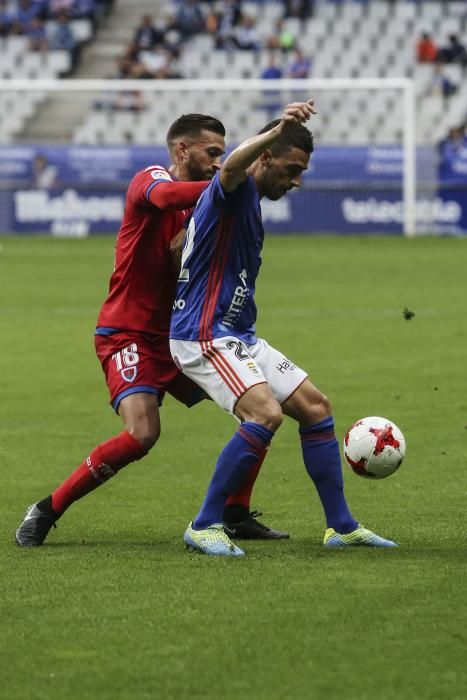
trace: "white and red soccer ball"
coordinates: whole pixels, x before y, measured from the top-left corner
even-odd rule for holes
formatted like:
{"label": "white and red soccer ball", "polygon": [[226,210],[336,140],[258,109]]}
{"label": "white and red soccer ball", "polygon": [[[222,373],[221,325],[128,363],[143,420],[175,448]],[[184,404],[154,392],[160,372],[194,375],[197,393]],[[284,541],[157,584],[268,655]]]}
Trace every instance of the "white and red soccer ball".
{"label": "white and red soccer ball", "polygon": [[363,477],[381,479],[393,474],[400,466],[405,456],[406,444],[404,436],[400,429],[391,421],[382,417],[366,417],[356,422],[345,434],[343,446],[344,456],[347,463],[356,474]]}

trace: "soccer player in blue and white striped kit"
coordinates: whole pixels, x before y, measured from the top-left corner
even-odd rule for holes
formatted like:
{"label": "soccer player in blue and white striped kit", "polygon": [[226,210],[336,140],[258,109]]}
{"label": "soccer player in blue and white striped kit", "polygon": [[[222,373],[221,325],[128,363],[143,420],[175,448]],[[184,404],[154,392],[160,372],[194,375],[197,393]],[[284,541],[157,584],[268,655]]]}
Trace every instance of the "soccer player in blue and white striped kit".
{"label": "soccer player in blue and white striped kit", "polygon": [[240,420],[240,427],[221,452],[201,509],[185,532],[184,539],[189,548],[213,555],[241,556],[245,553],[232,542],[222,523],[225,500],[241,485],[252,466],[267,449],[285,414],[297,421],[305,467],[317,490],[326,518],[325,547],[343,547],[357,545],[393,547],[398,545],[366,529],[353,518],[345,500],[339,450],[329,401],[308,379],[305,372],[255,334],[256,308],[254,300],[255,282],[259,271],[264,234],[260,205],[261,197],[278,200],[294,187],[298,187],[313,150],[313,137],[304,124],[316,112],[313,101],[289,103],[279,119],[269,124],[256,136],[243,142],[229,156],[199,199],[188,226],[170,331],[172,357],[184,373],[201,386],[216,403]]}

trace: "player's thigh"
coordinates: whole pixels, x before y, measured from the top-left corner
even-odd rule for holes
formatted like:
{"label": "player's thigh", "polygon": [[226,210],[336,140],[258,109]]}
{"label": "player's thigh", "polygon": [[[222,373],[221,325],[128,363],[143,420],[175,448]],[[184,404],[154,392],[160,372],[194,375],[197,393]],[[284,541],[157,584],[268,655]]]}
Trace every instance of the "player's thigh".
{"label": "player's thigh", "polygon": [[247,392],[240,397],[235,406],[234,411],[235,415],[242,421],[246,421],[255,423],[266,426],[271,430],[275,431],[280,427],[282,420],[282,412],[281,407],[276,399],[267,383],[262,383],[250,387]]}
{"label": "player's thigh", "polygon": [[307,379],[306,379],[286,401],[282,403],[282,409],[284,414],[298,421],[302,427],[305,427],[317,423],[331,415],[331,407],[328,399],[322,392]]}
{"label": "player's thigh", "polygon": [[199,386],[222,408],[233,415],[238,401],[252,387],[267,382],[254,359],[250,356],[245,345],[234,337],[229,336],[211,341],[199,341],[170,340],[170,346],[175,362],[187,376]]}
{"label": "player's thigh", "polygon": [[307,373],[290,360],[282,353],[274,348],[262,339],[258,339],[256,344],[248,348],[252,357],[256,362],[266,379],[273,395],[282,406],[297,390],[307,379]]}

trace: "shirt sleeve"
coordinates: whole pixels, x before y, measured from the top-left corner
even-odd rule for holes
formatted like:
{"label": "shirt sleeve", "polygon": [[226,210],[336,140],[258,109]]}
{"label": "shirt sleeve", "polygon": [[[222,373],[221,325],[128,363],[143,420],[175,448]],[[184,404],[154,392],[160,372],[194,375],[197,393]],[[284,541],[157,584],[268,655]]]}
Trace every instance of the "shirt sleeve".
{"label": "shirt sleeve", "polygon": [[162,210],[168,210],[172,209],[177,210],[190,209],[195,205],[199,197],[208,184],[206,181],[194,182],[182,182],[176,181],[172,182],[154,183],[160,185],[151,189],[148,200],[153,205]]}
{"label": "shirt sleeve", "polygon": [[153,188],[158,184],[162,182],[173,182],[171,175],[163,166],[157,165],[148,167],[145,170],[137,172],[131,181],[127,193],[127,198],[131,203],[135,205],[148,203],[150,194]]}
{"label": "shirt sleeve", "polygon": [[253,180],[250,176],[244,181],[239,184],[233,191],[228,192],[223,189],[220,180],[220,175],[218,172],[206,190],[207,196],[209,196],[212,204],[217,208],[221,210],[229,211],[237,209],[240,203],[245,201],[245,197],[250,193],[251,188],[255,188]]}

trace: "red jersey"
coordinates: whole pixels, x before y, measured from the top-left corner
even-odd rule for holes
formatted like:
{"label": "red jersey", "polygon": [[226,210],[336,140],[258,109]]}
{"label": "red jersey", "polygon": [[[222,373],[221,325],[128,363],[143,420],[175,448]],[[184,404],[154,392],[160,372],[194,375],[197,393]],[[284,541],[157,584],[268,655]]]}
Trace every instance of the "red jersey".
{"label": "red jersey", "polygon": [[[128,188],[123,219],[116,241],[114,272],[110,278],[109,293],[102,307],[97,321],[98,333],[114,330],[135,331],[159,335],[168,335],[178,273],[169,251],[169,246],[172,239],[183,227],[189,208],[193,206],[206,183],[177,183],[165,168],[159,165],[152,165],[135,175]],[[157,197],[156,192],[160,188],[160,194],[170,192],[170,198]],[[167,183],[172,183],[168,189]]]}

